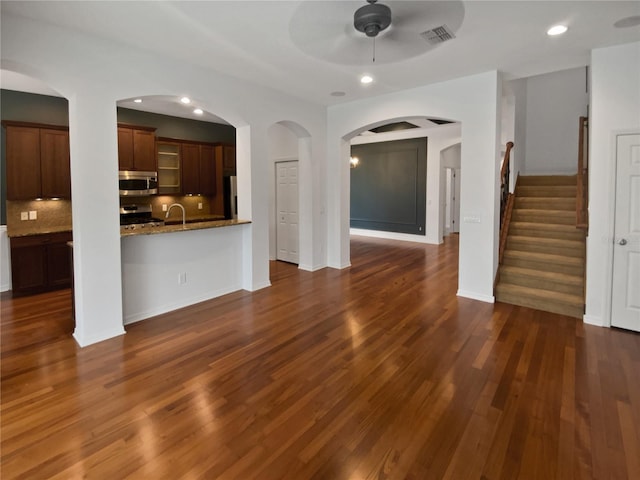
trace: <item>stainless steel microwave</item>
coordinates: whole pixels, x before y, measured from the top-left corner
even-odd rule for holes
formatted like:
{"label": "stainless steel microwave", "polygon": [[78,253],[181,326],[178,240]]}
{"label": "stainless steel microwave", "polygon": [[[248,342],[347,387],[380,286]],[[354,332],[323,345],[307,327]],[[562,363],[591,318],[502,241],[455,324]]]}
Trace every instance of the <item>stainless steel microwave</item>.
{"label": "stainless steel microwave", "polygon": [[158,188],[157,172],[131,171],[119,171],[119,192],[120,196],[144,196],[157,194]]}

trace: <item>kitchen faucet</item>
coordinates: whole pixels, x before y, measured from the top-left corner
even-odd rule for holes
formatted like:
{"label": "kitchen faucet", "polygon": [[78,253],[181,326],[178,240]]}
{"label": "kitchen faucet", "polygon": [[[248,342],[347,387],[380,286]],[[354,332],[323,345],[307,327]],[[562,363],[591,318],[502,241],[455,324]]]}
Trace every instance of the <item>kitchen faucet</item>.
{"label": "kitchen faucet", "polygon": [[182,211],[182,223],[184,226],[186,222],[186,218],[185,209],[180,203],[173,203],[168,207],[165,218],[168,218],[170,213],[171,209],[175,206],[179,207]]}

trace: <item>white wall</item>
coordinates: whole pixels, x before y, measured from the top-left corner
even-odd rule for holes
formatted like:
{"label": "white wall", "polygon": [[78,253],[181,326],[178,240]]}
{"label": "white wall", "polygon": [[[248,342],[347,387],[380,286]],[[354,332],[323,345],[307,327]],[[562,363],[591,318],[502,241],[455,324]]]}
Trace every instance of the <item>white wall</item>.
{"label": "white wall", "polygon": [[0,291],[4,292],[5,291],[11,290],[12,281],[11,280],[10,257],[10,243],[8,238],[6,225],[2,225],[0,228]]}
{"label": "white wall", "polygon": [[510,192],[514,192],[517,178],[519,174],[523,173],[525,160],[525,156],[527,141],[526,137],[527,121],[527,79],[520,79],[509,82],[509,90],[512,92],[514,100],[514,125],[513,138],[514,146],[510,154],[511,162]]}
{"label": "white wall", "polygon": [[524,167],[524,173],[528,175],[545,174],[576,174],[577,168],[579,117],[587,115],[588,95],[586,88],[586,69],[582,67],[527,78],[526,97],[526,149]]}
{"label": "white wall", "polygon": [[[461,223],[459,259],[459,295],[493,302],[493,280],[497,266],[497,243],[499,219],[498,179],[500,144],[500,109],[501,75],[494,71],[368,99],[338,105],[328,108],[327,161],[327,173],[328,262],[331,267],[344,268],[350,264],[349,243],[349,198],[350,189],[349,142],[358,132],[398,119],[429,116],[453,119],[462,123],[462,161],[461,216],[473,221]],[[427,191],[432,201],[427,207],[427,218],[440,216],[439,200],[441,196],[440,168],[439,161],[427,165]],[[437,171],[434,175],[429,171],[432,167]]]}
{"label": "white wall", "polygon": [[[125,325],[134,322],[235,291],[242,288],[242,242],[243,232],[251,228],[249,224],[228,227],[161,234],[131,236],[122,238],[123,306]],[[179,277],[182,273],[186,282],[180,284]]]}
{"label": "white wall", "polygon": [[589,140],[589,233],[587,239],[587,261],[586,310],[584,321],[591,324],[606,326],[611,325],[611,297],[614,230],[613,215],[615,195],[615,151],[616,133],[640,132],[640,42],[618,46],[593,50],[591,56],[591,84]]}
{"label": "white wall", "polygon": [[410,129],[406,130],[380,133],[373,135],[365,135],[352,138],[350,144],[355,145],[374,143],[406,139],[427,137],[427,166],[425,224],[425,235],[419,235],[360,229],[350,229],[352,234],[433,244],[443,243],[443,230],[441,219],[444,212],[442,204],[444,200],[443,192],[439,197],[437,191],[430,191],[430,185],[439,184],[441,180],[442,169],[440,168],[441,156],[442,151],[452,145],[460,142],[461,124],[449,124],[435,127]]}
{"label": "white wall", "polygon": [[324,173],[322,169],[326,145],[326,112],[324,108],[214,71],[136,49],[12,15],[3,15],[1,20],[2,68],[35,77],[51,86],[69,100],[73,228],[76,292],[76,340],[84,345],[123,333],[123,318],[117,182],[116,102],[120,99],[151,95],[188,95],[206,110],[223,118],[236,127],[237,145],[239,215],[253,223],[243,233],[243,289],[254,290],[269,285],[268,205],[269,199],[268,126],[281,121],[294,121],[308,132],[314,142],[308,142],[307,158],[300,164],[301,192],[301,224],[309,255],[317,263],[326,262],[326,223],[324,219]]}

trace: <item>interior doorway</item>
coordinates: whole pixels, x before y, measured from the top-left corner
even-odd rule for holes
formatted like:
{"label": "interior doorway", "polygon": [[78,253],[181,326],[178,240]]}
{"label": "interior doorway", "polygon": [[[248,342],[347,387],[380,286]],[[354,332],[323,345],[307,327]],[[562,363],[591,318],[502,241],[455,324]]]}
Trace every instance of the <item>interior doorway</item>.
{"label": "interior doorway", "polygon": [[296,264],[299,264],[299,218],[298,195],[298,160],[286,161],[276,162],[276,259]]}
{"label": "interior doorway", "polygon": [[445,170],[445,219],[444,232],[446,236],[453,233],[459,233],[460,201],[459,202],[460,190],[460,168],[453,168],[447,167]]}
{"label": "interior doorway", "polygon": [[617,136],[616,173],[614,245],[611,322],[612,326],[623,328],[640,332],[640,134],[630,134]]}

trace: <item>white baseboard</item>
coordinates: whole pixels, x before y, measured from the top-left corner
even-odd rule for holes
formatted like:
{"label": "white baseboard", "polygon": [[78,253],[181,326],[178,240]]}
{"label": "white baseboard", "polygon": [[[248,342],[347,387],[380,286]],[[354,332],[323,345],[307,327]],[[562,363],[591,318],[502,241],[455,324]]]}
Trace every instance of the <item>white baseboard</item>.
{"label": "white baseboard", "polygon": [[313,272],[326,268],[326,265],[317,265],[313,266],[304,264],[299,264],[298,269],[306,271]]}
{"label": "white baseboard", "polygon": [[86,336],[81,336],[76,329],[73,334],[74,338],[80,347],[86,347],[93,344],[101,342],[106,340],[120,336],[126,333],[125,329],[121,327],[112,331],[103,332]]}
{"label": "white baseboard", "polygon": [[419,235],[384,231],[350,228],[350,233],[351,235],[394,240],[406,241],[420,243],[436,244],[435,242],[429,241],[425,235]]}
{"label": "white baseboard", "polygon": [[492,296],[480,294],[474,292],[470,292],[462,290],[458,290],[456,294],[457,296],[471,299],[481,301],[487,303],[495,303],[495,296],[491,295]]}
{"label": "white baseboard", "polygon": [[583,314],[583,322],[590,325],[602,327],[609,327],[609,325],[606,325],[603,318],[598,316],[589,315],[585,314],[584,316]]}

